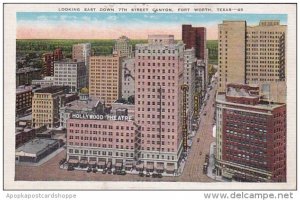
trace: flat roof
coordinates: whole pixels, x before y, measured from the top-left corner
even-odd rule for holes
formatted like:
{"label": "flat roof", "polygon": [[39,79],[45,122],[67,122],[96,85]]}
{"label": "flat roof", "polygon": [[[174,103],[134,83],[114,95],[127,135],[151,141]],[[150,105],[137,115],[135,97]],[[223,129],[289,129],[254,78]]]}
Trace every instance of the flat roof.
{"label": "flat roof", "polygon": [[35,93],[56,93],[63,90],[67,88],[68,87],[62,86],[49,86],[51,87],[47,87],[36,90]]}
{"label": "flat roof", "polygon": [[17,69],[16,73],[19,74],[20,73],[24,73],[36,71],[41,71],[41,69],[39,68],[25,67],[23,68],[21,68]]}
{"label": "flat roof", "polygon": [[18,121],[27,121],[32,120],[32,114],[31,114],[18,118]]}
{"label": "flat roof", "polygon": [[91,109],[95,107],[96,107],[96,106],[100,100],[95,98],[91,98],[87,100],[76,100],[66,104],[66,109],[72,110],[76,110]]}
{"label": "flat roof", "polygon": [[21,152],[22,151],[26,153],[36,154],[41,151],[47,148],[48,148],[48,146],[53,144],[57,142],[58,142],[58,140],[50,139],[41,139],[37,138],[28,142],[16,149],[17,152]]}
{"label": "flat roof", "polygon": [[233,87],[228,87],[227,94],[227,96],[240,97],[255,98],[259,97],[257,96],[259,95],[253,95],[248,92],[248,91],[243,88],[238,89]]}
{"label": "flat roof", "polygon": [[232,104],[240,106],[250,107],[260,109],[267,109],[271,110],[278,107],[282,106],[284,104],[276,103],[261,103],[254,105],[246,104],[242,104],[231,102],[226,100],[225,94],[217,94],[216,97],[216,101],[221,103],[222,102],[229,104]]}

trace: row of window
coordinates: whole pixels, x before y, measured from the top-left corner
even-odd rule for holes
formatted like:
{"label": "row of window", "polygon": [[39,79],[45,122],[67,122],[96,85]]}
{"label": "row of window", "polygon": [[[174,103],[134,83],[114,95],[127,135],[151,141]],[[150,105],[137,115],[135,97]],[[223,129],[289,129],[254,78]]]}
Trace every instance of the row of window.
{"label": "row of window", "polygon": [[76,123],[69,123],[69,126],[72,127],[77,127],[94,128],[101,128],[106,129],[127,130],[134,130],[134,127],[132,126],[127,126],[111,125],[107,125],[95,124],[89,123],[91,124],[86,124],[80,123],[82,124]]}

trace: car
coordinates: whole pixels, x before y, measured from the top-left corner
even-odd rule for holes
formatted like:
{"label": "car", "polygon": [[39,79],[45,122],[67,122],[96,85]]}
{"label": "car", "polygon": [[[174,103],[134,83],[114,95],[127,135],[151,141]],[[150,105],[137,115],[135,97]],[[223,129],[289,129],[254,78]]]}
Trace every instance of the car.
{"label": "car", "polygon": [[87,172],[88,173],[90,173],[92,170],[92,168],[88,167]]}
{"label": "car", "polygon": [[162,178],[162,174],[158,173],[157,176],[157,178]]}
{"label": "car", "polygon": [[119,175],[126,175],[127,174],[126,171],[120,171]]}
{"label": "car", "polygon": [[94,168],[92,169],[93,173],[94,173],[98,172],[97,168]]}
{"label": "car", "polygon": [[107,172],[108,174],[112,174],[112,170],[111,172],[110,168]]}
{"label": "car", "polygon": [[140,177],[144,177],[144,173],[142,172],[140,172],[139,175]]}
{"label": "car", "polygon": [[119,172],[116,170],[115,169],[112,173],[114,174],[112,175],[115,175]]}
{"label": "car", "polygon": [[102,174],[106,174],[107,172],[107,170],[105,169],[103,169]]}
{"label": "car", "polygon": [[59,165],[61,165],[65,163],[66,161],[65,157],[64,159],[60,160]]}
{"label": "car", "polygon": [[157,175],[159,174],[153,173],[152,176],[152,178],[157,178],[158,176]]}
{"label": "car", "polygon": [[74,167],[70,165],[69,165],[67,169],[69,171],[73,171],[74,169]]}
{"label": "car", "polygon": [[150,177],[150,173],[148,172],[147,171],[146,177]]}

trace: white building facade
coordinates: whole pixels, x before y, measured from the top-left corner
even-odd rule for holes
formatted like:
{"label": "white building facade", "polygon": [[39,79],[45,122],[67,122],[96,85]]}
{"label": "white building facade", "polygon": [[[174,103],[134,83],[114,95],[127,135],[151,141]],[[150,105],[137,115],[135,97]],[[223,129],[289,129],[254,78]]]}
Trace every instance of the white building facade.
{"label": "white building facade", "polygon": [[81,88],[86,87],[86,70],[85,63],[83,62],[75,62],[70,60],[66,60],[66,61],[55,62],[54,65],[54,85],[59,86],[69,86],[70,88],[70,92],[73,93],[78,92]]}
{"label": "white building facade", "polygon": [[120,53],[120,57],[127,58],[132,58],[132,44],[131,46],[129,42],[130,42],[129,38],[125,36],[122,36],[116,40],[115,43],[113,50],[114,51],[118,52]]}
{"label": "white building facade", "polygon": [[131,96],[134,96],[134,89],[135,85],[134,80],[135,82],[134,77],[135,70],[134,63],[134,59],[132,58],[128,58],[130,59],[124,59],[122,62],[122,98],[127,99]]}
{"label": "white building facade", "polygon": [[196,90],[196,83],[195,85],[196,77],[196,62],[195,51],[192,47],[192,49],[186,49],[184,52],[184,85],[185,83],[188,87],[187,93],[186,96],[187,107],[188,125],[188,132],[190,133],[192,130],[192,121],[194,113],[194,105],[195,105],[194,101],[194,97]]}

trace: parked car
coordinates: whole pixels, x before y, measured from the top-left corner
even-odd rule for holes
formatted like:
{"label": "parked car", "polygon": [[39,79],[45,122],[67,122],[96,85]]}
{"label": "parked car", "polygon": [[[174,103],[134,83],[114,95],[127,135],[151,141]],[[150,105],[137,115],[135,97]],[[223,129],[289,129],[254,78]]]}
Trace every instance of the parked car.
{"label": "parked car", "polygon": [[65,163],[66,161],[65,157],[64,159],[60,160],[59,165],[61,165]]}
{"label": "parked car", "polygon": [[110,168],[107,172],[108,174],[112,174],[112,172]]}
{"label": "parked car", "polygon": [[157,176],[158,178],[162,178],[162,174],[158,173]]}
{"label": "parked car", "polygon": [[102,174],[106,174],[107,173],[107,169],[103,169]]}
{"label": "parked car", "polygon": [[140,172],[139,175],[140,177],[144,177],[144,173],[142,172]]}
{"label": "parked car", "polygon": [[92,170],[92,168],[88,167],[87,171],[89,174]]}
{"label": "parked car", "polygon": [[74,169],[74,167],[70,165],[69,165],[67,169],[69,171],[73,171]]}
{"label": "parked car", "polygon": [[126,171],[120,171],[119,175],[126,175],[127,174]]}
{"label": "parked car", "polygon": [[150,177],[150,173],[148,172],[147,171],[146,177]]}
{"label": "parked car", "polygon": [[159,174],[153,173],[152,176],[152,178],[157,178],[158,176],[157,175]]}
{"label": "parked car", "polygon": [[98,172],[97,168],[94,168],[92,169],[93,173],[94,173]]}

